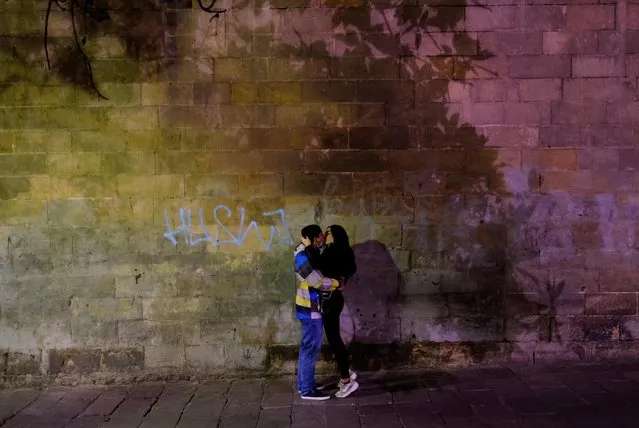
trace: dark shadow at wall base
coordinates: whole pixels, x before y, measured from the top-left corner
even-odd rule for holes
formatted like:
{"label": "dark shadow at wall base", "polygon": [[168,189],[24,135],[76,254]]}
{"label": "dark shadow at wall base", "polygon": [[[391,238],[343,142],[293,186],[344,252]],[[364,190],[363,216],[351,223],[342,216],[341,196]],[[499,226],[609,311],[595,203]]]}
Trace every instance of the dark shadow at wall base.
{"label": "dark shadow at wall base", "polygon": [[[609,343],[605,346],[599,343],[589,342],[577,342],[561,345],[554,342],[531,344],[519,344],[512,342],[422,342],[375,344],[350,343],[349,347],[352,365],[355,370],[369,371],[407,369],[437,369],[462,368],[476,365],[488,367],[506,365],[531,365],[550,366],[567,364],[621,362],[639,362],[639,344],[632,342],[623,342]],[[276,345],[269,348],[269,356],[266,369],[270,372],[279,371],[272,362],[277,361],[278,365],[285,366],[286,361],[297,362],[297,346],[288,346]],[[322,357],[320,361],[328,364],[328,369],[332,369],[332,354],[329,348],[325,346],[322,351]]]}

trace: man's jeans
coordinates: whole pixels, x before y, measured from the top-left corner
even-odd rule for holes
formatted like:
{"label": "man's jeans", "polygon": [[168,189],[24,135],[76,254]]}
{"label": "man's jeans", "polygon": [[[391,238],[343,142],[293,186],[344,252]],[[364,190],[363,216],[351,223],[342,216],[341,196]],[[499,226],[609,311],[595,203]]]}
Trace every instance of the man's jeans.
{"label": "man's jeans", "polygon": [[307,394],[315,388],[315,366],[321,350],[322,340],[322,329],[323,331],[322,319],[301,319],[302,333],[302,339],[299,353],[297,386],[302,395]]}

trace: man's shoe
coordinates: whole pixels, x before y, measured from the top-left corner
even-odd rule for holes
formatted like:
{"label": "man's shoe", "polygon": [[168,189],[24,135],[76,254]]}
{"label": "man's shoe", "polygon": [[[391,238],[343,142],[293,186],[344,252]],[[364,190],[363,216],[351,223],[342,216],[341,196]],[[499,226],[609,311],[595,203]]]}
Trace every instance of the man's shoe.
{"label": "man's shoe", "polygon": [[350,382],[345,384],[341,382],[339,382],[339,388],[338,392],[334,395],[338,398],[345,398],[347,397],[354,392],[359,388],[359,384],[356,381],[352,380]]}
{"label": "man's shoe", "polygon": [[349,370],[350,376],[351,381],[353,381],[357,379],[357,373],[352,370]]}
{"label": "man's shoe", "polygon": [[321,392],[316,389],[312,389],[309,393],[300,395],[302,396],[300,397],[305,400],[309,400],[320,401],[328,400],[332,397]]}

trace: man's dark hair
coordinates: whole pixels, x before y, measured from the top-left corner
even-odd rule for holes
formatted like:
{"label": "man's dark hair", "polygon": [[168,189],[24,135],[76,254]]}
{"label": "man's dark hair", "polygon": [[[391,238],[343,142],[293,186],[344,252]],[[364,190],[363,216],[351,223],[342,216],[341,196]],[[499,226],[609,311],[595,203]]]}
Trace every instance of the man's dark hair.
{"label": "man's dark hair", "polygon": [[313,225],[308,225],[303,228],[302,227],[301,234],[304,238],[308,238],[309,240],[313,241],[313,239],[318,237],[323,233],[321,228],[320,226],[316,224],[311,224]]}

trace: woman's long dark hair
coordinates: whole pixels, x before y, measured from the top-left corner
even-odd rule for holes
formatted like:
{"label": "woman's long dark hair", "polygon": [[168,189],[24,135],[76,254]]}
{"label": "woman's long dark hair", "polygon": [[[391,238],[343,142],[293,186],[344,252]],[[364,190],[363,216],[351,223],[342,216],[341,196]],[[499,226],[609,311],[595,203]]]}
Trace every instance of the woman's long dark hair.
{"label": "woman's long dark hair", "polygon": [[333,245],[336,245],[341,248],[350,247],[349,239],[348,235],[346,231],[342,226],[338,225],[330,225],[329,228],[333,237]]}
{"label": "woman's long dark hair", "polygon": [[333,242],[326,247],[323,258],[324,269],[322,271],[324,275],[333,278],[348,278],[355,274],[357,269],[356,265],[354,252],[350,246],[348,234],[342,226],[338,225],[331,225],[329,228],[333,237]]}

